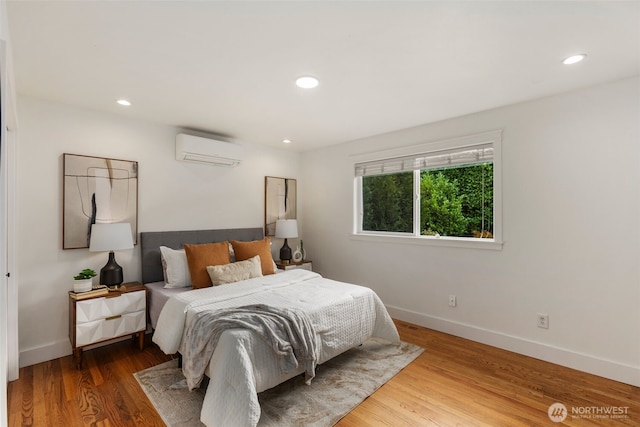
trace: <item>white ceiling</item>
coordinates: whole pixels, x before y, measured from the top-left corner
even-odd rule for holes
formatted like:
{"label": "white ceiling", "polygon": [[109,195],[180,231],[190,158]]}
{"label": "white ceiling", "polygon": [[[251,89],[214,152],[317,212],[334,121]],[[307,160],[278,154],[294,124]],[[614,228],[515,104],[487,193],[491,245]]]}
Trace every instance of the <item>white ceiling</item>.
{"label": "white ceiling", "polygon": [[[9,24],[18,93],[78,106],[220,135],[235,141],[283,146],[283,138],[291,139],[290,149],[307,150],[409,127],[640,74],[640,1],[520,1],[55,1],[8,1]],[[311,91],[296,88],[294,78],[309,74],[320,78],[320,85]],[[588,53],[588,58],[580,64],[565,67],[560,60],[573,53]],[[121,97],[131,100],[132,107],[120,107],[114,102]]]}

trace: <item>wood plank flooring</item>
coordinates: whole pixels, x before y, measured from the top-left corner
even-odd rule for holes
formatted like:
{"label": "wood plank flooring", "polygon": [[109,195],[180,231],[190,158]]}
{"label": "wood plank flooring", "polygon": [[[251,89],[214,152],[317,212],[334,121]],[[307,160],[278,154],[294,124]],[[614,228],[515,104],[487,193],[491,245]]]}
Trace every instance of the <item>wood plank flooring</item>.
{"label": "wood plank flooring", "polygon": [[[609,380],[431,330],[400,321],[396,321],[402,339],[426,348],[423,354],[338,423],[340,427],[383,426],[541,426],[559,425],[550,421],[546,411],[552,403],[559,402],[567,407],[569,414],[562,425],[583,426],[640,426],[640,388]],[[132,374],[170,359],[151,343],[148,336],[145,351],[138,350],[134,342],[128,340],[85,352],[84,368],[77,371],[70,356],[19,369],[20,379],[9,384],[8,393],[9,426],[89,426],[102,427],[125,426],[160,426],[164,425]],[[577,418],[571,416],[572,408],[581,411],[605,411],[612,407],[625,409],[625,418]]]}
{"label": "wood plank flooring", "polygon": [[[640,388],[610,380],[424,328],[396,320],[402,340],[424,347],[424,353],[337,424],[343,427],[371,425],[400,426],[536,426],[555,425],[548,416],[548,407],[557,402],[565,405],[569,414],[562,425],[585,426],[640,426]],[[583,418],[571,417],[574,406],[576,411],[602,411],[612,407],[626,407],[626,418],[589,418],[583,413]]]}

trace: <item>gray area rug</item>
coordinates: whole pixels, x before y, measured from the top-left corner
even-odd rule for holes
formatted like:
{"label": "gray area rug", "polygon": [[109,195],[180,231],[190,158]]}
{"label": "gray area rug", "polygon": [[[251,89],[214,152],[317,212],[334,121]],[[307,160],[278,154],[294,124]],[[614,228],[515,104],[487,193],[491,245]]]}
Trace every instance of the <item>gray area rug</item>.
{"label": "gray area rug", "polygon": [[[424,350],[417,346],[404,342],[399,345],[389,344],[381,340],[372,339],[360,346],[348,351],[317,367],[316,375],[310,386],[305,385],[302,374],[274,388],[258,394],[262,413],[258,426],[263,427],[309,426],[318,427],[331,427],[406,366],[418,357]],[[204,425],[198,420],[206,387],[204,382],[200,389],[189,393],[184,377],[175,360],[133,374],[166,424],[171,427],[199,427]]]}

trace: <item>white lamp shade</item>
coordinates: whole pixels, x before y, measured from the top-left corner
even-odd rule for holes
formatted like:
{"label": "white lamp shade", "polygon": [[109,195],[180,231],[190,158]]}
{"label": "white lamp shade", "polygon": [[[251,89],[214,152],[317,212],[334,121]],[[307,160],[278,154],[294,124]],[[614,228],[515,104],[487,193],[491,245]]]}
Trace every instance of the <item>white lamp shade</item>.
{"label": "white lamp shade", "polygon": [[297,220],[293,219],[281,219],[276,222],[275,238],[294,238],[298,237]]}
{"label": "white lamp shade", "polygon": [[130,223],[97,223],[92,225],[89,251],[95,252],[102,251],[110,251],[128,249],[134,248]]}

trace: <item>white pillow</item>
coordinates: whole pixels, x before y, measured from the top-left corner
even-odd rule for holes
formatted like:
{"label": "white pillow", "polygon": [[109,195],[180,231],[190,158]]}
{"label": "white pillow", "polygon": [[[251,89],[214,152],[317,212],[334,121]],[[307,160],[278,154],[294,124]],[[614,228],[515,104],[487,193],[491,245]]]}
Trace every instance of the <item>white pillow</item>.
{"label": "white pillow", "polygon": [[246,260],[222,265],[210,266],[206,267],[207,271],[214,286],[225,284],[262,276],[262,269],[259,255],[258,255]]}
{"label": "white pillow", "polygon": [[186,254],[184,249],[177,250],[164,246],[160,246],[161,258],[163,268],[163,272],[165,280],[165,284],[164,288],[173,288],[192,287],[190,274],[187,262]]}

